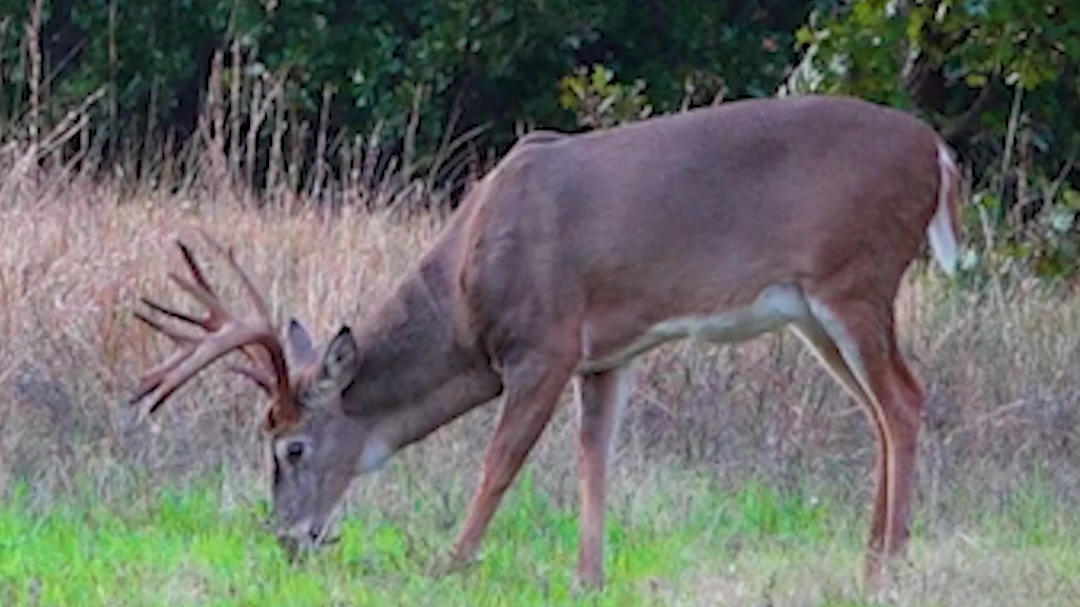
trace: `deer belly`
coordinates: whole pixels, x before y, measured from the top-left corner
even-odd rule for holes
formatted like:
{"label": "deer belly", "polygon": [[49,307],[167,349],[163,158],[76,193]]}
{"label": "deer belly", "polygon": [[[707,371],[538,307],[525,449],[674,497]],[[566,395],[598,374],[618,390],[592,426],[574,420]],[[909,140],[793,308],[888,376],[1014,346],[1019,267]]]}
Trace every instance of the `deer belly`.
{"label": "deer belly", "polygon": [[713,314],[693,315],[670,318],[656,324],[628,344],[602,353],[595,352],[590,327],[587,323],[582,329],[583,362],[578,366],[578,373],[593,373],[622,366],[638,356],[666,342],[686,339],[717,344],[731,344],[749,340],[766,333],[777,331],[792,322],[812,317],[809,306],[801,290],[796,285],[782,284],[767,287],[748,305]]}

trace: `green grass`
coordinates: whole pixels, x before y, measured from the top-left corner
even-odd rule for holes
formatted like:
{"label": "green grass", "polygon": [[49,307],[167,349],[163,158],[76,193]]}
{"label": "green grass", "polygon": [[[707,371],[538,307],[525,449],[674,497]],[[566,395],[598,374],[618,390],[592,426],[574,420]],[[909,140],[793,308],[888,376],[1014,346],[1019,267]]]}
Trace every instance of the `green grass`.
{"label": "green grass", "polygon": [[86,500],[52,505],[38,512],[19,496],[0,509],[0,604],[7,605],[412,605],[638,605],[663,604],[646,590],[657,580],[672,580],[693,567],[705,545],[719,539],[794,538],[806,543],[825,534],[823,509],[784,499],[764,488],[751,488],[730,499],[698,494],[682,505],[680,520],[643,511],[641,523],[624,526],[615,515],[609,518],[608,570],[612,582],[603,594],[581,595],[572,584],[578,532],[576,511],[558,509],[526,479],[505,501],[486,541],[479,564],[463,573],[439,578],[428,572],[452,539],[454,529],[436,530],[431,520],[408,514],[399,520],[359,515],[347,517],[340,543],[297,565],[288,565],[271,537],[261,529],[261,508],[225,508],[217,491],[162,492],[150,501],[109,509]]}
{"label": "green grass", "polygon": [[[863,520],[799,496],[783,496],[765,485],[749,485],[733,495],[696,484],[653,503],[635,505],[609,517],[608,586],[603,593],[580,594],[573,584],[578,532],[576,511],[558,508],[526,478],[508,496],[487,537],[479,564],[464,572],[440,578],[428,573],[452,540],[455,527],[438,524],[433,509],[418,503],[415,511],[386,514],[351,512],[344,523],[342,542],[298,564],[290,565],[261,525],[264,507],[229,505],[215,489],[165,491],[124,506],[97,504],[85,498],[38,508],[18,493],[0,508],[0,604],[13,607],[28,605],[515,605],[823,605],[852,607],[871,604],[855,590]],[[914,541],[914,580],[898,604],[925,605],[1017,604],[1000,593],[1012,591],[1023,604],[1070,604],[1070,592],[1080,588],[1080,539],[1070,532],[1076,519],[1052,511],[1053,503],[1037,498],[1017,501],[1016,511],[979,523],[985,534],[960,534]]]}

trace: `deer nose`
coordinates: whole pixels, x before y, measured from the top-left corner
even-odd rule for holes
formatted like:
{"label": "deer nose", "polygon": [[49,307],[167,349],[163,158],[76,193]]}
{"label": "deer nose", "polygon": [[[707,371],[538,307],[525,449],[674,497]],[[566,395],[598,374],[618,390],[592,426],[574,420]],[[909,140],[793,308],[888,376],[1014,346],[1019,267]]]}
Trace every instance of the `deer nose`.
{"label": "deer nose", "polygon": [[308,530],[308,534],[312,542],[316,542],[317,543],[321,535],[322,529],[320,525],[316,524],[312,524]]}

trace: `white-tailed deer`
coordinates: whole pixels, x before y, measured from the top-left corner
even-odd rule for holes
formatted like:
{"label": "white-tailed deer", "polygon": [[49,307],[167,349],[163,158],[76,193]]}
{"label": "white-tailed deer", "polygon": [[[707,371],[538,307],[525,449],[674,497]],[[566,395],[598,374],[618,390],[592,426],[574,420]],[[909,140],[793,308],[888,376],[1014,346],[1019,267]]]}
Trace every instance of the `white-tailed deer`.
{"label": "white-tailed deer", "polygon": [[272,503],[283,544],[310,548],[325,541],[336,511],[352,479],[473,408],[502,395],[502,412],[485,457],[478,488],[449,562],[462,565],[472,559],[498,504],[550,419],[567,381],[577,381],[580,407],[579,462],[581,489],[579,579],[587,585],[602,585],[606,477],[620,410],[627,401],[635,357],[666,341],[683,338],[729,344],[790,326],[865,410],[878,442],[876,480],[864,577],[876,586],[890,557],[902,556],[907,542],[923,390],[904,362],[894,335],[893,305],[899,282],[926,237],[939,264],[952,274],[957,252],[958,173],[948,147],[928,125],[902,112],[846,97],[803,97],[733,102],[575,136],[541,132],[525,138],[470,192],[433,246],[387,298],[354,330],[344,327],[318,351],[305,330],[293,320],[281,342],[252,283],[243,276],[258,312],[241,320],[225,311],[185,247],[184,253],[194,279],[173,278],[211,310],[205,321],[151,304],[154,309],[206,329],[202,336],[147,322],[176,341],[181,350],[144,376],[134,401],[149,397],[151,411],[200,369],[230,351],[240,349],[256,367],[242,370],[271,396],[264,430],[273,460]]}

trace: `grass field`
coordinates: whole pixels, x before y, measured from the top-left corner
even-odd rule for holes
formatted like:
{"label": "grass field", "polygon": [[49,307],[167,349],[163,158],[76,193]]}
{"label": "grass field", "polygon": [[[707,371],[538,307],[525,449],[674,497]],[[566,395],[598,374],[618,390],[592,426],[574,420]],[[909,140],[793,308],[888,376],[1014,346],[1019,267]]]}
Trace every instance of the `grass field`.
{"label": "grass field", "polygon": [[[617,510],[610,527],[610,585],[603,593],[579,593],[572,580],[577,528],[574,512],[554,505],[527,477],[495,523],[481,561],[468,571],[443,578],[431,573],[447,533],[433,524],[435,512],[422,506],[392,515],[354,513],[347,518],[341,541],[329,550],[290,566],[260,525],[260,505],[229,504],[217,488],[166,491],[124,508],[105,508],[91,500],[63,501],[37,512],[17,490],[0,512],[0,604],[11,607],[35,605],[459,605],[463,606],[618,605],[786,605],[843,606],[870,605],[855,591],[853,577],[859,560],[861,531],[850,518],[819,503],[754,484],[728,496],[717,487],[705,492],[698,486],[677,515],[663,502]],[[1033,500],[1013,511],[973,523],[971,530],[918,538],[894,603],[901,605],[1075,605],[1080,598],[1080,542],[1074,532],[1076,518],[1046,501]]]}

